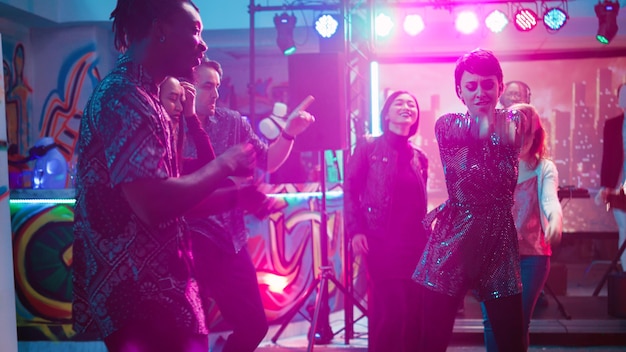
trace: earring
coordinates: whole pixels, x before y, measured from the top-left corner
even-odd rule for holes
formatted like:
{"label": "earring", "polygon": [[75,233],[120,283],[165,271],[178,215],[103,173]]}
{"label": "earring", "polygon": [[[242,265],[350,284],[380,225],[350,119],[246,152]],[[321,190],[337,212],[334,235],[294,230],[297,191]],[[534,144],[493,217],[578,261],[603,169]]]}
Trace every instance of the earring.
{"label": "earring", "polygon": [[163,43],[165,42],[165,36],[161,36],[159,40],[162,44]]}

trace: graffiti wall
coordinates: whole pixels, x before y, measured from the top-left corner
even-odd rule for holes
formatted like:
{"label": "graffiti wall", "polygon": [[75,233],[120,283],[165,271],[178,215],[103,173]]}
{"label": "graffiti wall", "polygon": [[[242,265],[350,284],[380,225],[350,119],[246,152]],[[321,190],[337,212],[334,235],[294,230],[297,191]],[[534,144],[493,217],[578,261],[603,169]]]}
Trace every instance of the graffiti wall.
{"label": "graffiti wall", "polygon": [[[71,161],[78,134],[78,128],[82,111],[92,90],[101,79],[100,70],[108,71],[112,67],[111,62],[115,59],[109,49],[99,53],[99,48],[106,48],[99,44],[103,29],[96,27],[87,28],[70,28],[33,31],[27,36],[10,36],[2,42],[3,52],[8,53],[3,60],[3,66],[6,106],[6,118],[10,160],[19,160],[24,161],[30,157],[29,151],[42,137],[52,137],[66,160]],[[32,169],[32,160],[20,166],[20,170]]]}
{"label": "graffiti wall", "polygon": [[[265,220],[247,215],[246,220],[249,236],[248,250],[257,269],[257,277],[267,317],[270,323],[280,322],[287,312],[296,305],[302,303],[302,312],[305,316],[314,305],[315,293],[304,303],[299,300],[312,286],[320,271],[322,241],[327,241],[329,263],[336,278],[341,281],[343,277],[343,230],[342,193],[339,185],[330,188],[326,195],[327,239],[322,238],[321,219],[321,195],[318,184],[296,185],[295,184],[267,186],[267,190],[281,205],[281,210],[273,213]],[[10,207],[16,292],[17,324],[19,340],[69,340],[75,338],[71,325],[71,311],[72,289],[71,276],[74,210],[72,199],[43,202],[32,199],[20,201],[13,199]],[[329,305],[332,311],[343,308],[343,297],[331,281],[329,289]],[[214,304],[210,315],[212,332],[225,328],[218,310]],[[79,336],[83,340],[95,339],[95,336]]]}

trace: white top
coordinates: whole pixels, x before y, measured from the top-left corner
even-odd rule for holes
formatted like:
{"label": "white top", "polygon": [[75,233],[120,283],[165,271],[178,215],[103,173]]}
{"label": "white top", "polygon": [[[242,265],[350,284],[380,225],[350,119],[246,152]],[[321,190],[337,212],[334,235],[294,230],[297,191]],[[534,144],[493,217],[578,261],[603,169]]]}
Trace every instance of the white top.
{"label": "white top", "polygon": [[542,228],[545,232],[550,219],[557,219],[558,222],[562,223],[563,214],[561,205],[558,196],[558,172],[555,164],[550,159],[542,159],[535,170],[529,170],[526,163],[521,159],[519,165],[518,184],[525,181],[530,178],[535,176],[537,177],[539,206],[541,211],[541,220]]}

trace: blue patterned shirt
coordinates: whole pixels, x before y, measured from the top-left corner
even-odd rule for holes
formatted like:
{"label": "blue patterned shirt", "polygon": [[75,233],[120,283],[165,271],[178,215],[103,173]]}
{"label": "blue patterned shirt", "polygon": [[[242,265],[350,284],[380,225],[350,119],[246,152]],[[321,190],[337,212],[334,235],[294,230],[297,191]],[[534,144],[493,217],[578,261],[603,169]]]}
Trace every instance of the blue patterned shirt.
{"label": "blue patterned shirt", "polygon": [[149,226],[143,223],[132,210],[119,185],[139,180],[160,179],[178,176],[177,158],[172,144],[171,127],[158,98],[158,86],[141,65],[135,64],[127,55],[122,55],[113,70],[95,89],[86,107],[81,124],[78,146],[77,185],[77,199],[75,213],[73,256],[73,280],[74,290],[73,311],[74,329],[79,333],[99,333],[103,338],[128,324],[139,320],[162,324],[169,328],[179,328],[191,333],[208,334],[196,283],[191,277],[192,258],[189,243],[189,234],[181,218],[165,219],[161,224]]}

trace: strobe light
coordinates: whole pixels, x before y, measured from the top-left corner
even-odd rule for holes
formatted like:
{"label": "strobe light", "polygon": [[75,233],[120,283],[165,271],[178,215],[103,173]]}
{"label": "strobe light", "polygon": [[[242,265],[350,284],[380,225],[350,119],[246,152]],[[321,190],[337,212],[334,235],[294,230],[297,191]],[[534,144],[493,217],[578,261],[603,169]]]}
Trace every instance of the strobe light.
{"label": "strobe light", "polygon": [[550,31],[557,31],[562,28],[565,24],[568,18],[567,13],[563,9],[559,8],[552,8],[545,11],[543,18],[543,22],[546,28]]}
{"label": "strobe light", "polygon": [[533,10],[526,8],[520,8],[514,15],[514,24],[517,29],[524,32],[529,31],[536,27],[537,23],[537,14]]}
{"label": "strobe light", "polygon": [[620,3],[607,0],[598,3],[594,8],[599,23],[596,38],[601,44],[609,44],[618,32],[617,17],[619,10]]}
{"label": "strobe light", "polygon": [[335,35],[339,26],[339,22],[332,15],[328,14],[323,14],[317,18],[315,24],[315,28],[318,34],[323,38],[330,38]]}

